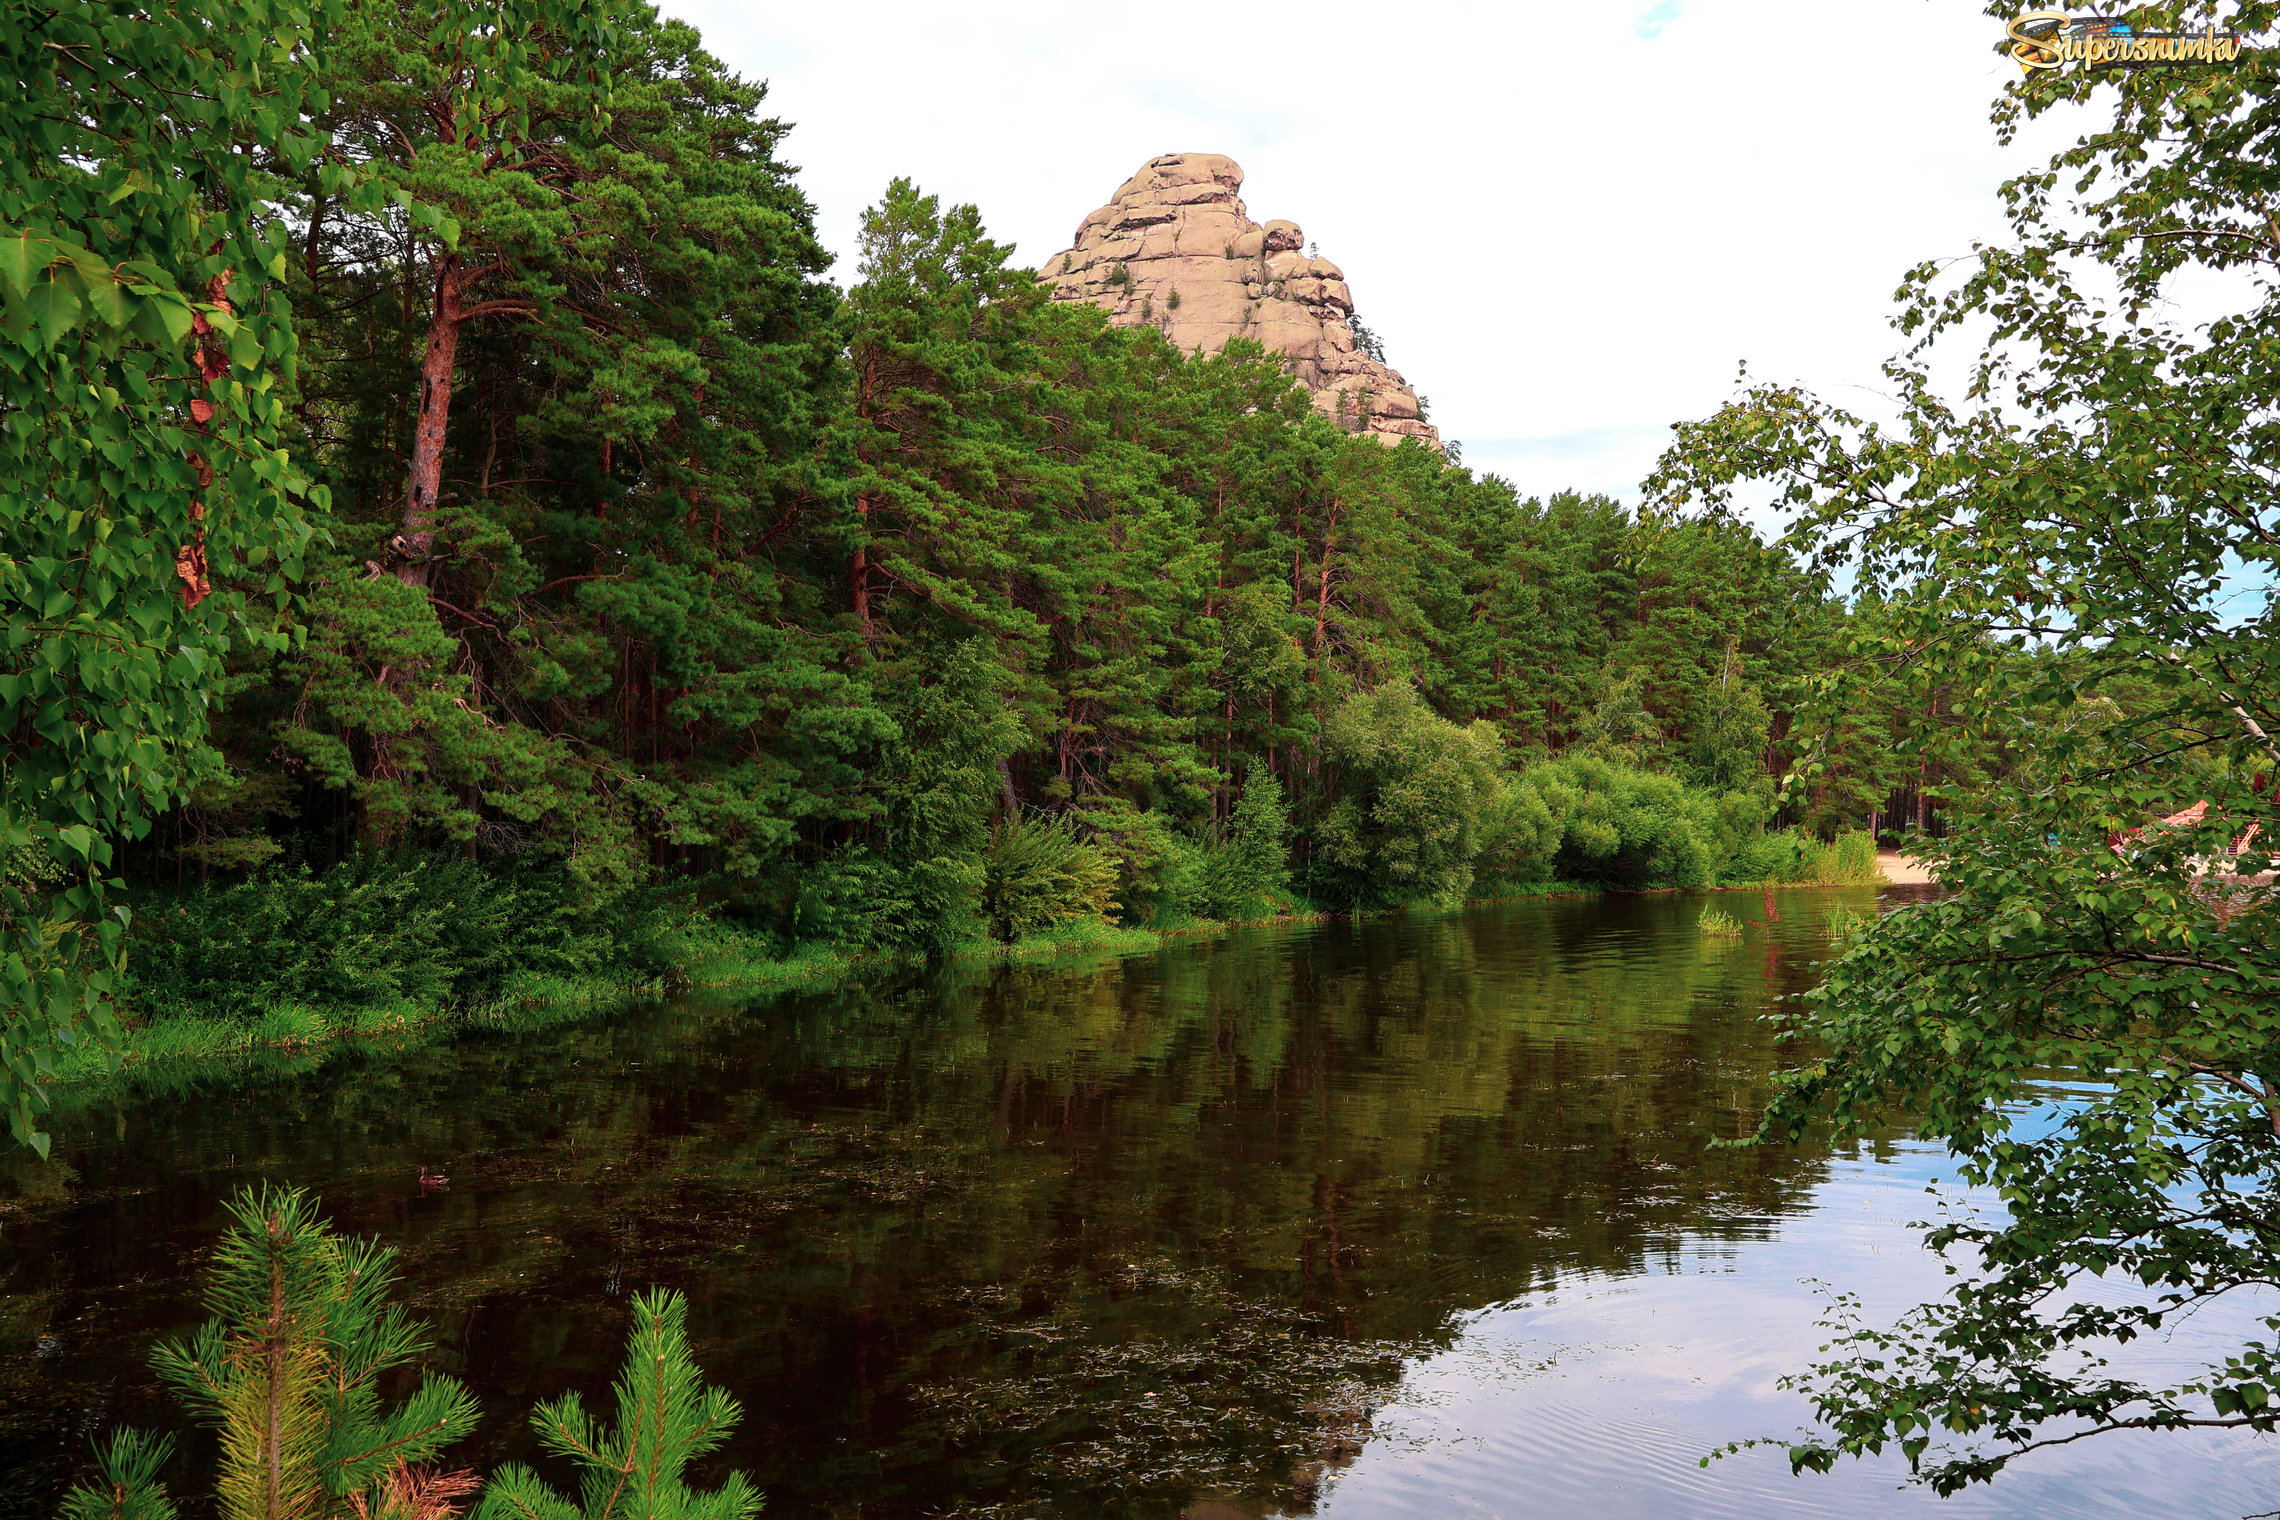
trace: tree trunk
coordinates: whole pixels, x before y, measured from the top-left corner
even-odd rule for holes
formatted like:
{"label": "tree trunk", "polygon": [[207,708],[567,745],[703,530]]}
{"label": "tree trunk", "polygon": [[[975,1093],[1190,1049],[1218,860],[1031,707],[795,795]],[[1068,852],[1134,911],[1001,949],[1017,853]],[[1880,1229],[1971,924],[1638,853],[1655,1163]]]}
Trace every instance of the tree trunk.
{"label": "tree trunk", "polygon": [[398,579],[408,585],[426,587],[431,579],[434,524],[449,417],[457,346],[464,321],[462,306],[464,286],[459,255],[451,254],[438,259],[433,309],[421,371],[419,408],[415,426],[407,492],[400,533],[391,543]]}
{"label": "tree trunk", "polygon": [[862,537],[852,555],[849,576],[852,609],[857,621],[861,640],[866,647],[871,640],[873,628],[868,596],[868,568],[867,553],[869,505],[868,498],[858,497],[857,508]]}
{"label": "tree trunk", "polygon": [[1332,573],[1336,525],[1340,506],[1334,501],[1324,529],[1324,541],[1319,578],[1314,636],[1314,655],[1318,661],[1322,655],[1326,629],[1327,592]]}

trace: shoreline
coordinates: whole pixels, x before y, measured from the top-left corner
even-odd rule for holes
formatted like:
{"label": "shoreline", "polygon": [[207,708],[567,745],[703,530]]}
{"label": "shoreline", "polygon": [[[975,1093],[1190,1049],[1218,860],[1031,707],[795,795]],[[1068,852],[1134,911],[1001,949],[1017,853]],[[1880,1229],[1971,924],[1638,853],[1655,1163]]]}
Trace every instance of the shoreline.
{"label": "shoreline", "polygon": [[1906,853],[1893,851],[1880,851],[1877,857],[1877,864],[1888,885],[1938,885],[1937,879],[1928,868]]}
{"label": "shoreline", "polygon": [[[189,1014],[153,1019],[131,1016],[117,1057],[88,1045],[69,1054],[41,1086],[52,1101],[69,1095],[78,1107],[121,1085],[172,1088],[222,1080],[256,1065],[281,1073],[317,1070],[336,1058],[406,1051],[465,1029],[523,1033],[682,993],[759,994],[825,989],[864,974],[912,966],[912,958],[861,951],[811,950],[778,960],[715,941],[669,976],[638,981],[534,979],[483,1005],[456,1008],[411,1003],[323,1011],[302,1005],[275,1007],[256,1020],[226,1020]],[[1285,927],[1401,913],[1344,914],[1312,909],[1255,919],[1194,921],[1150,928],[1094,924],[1032,934],[1010,944],[982,943],[952,952],[949,962],[1019,964],[1133,955],[1248,929]],[[1464,908],[1533,900],[1608,895],[1593,884],[1553,882],[1465,900]],[[1879,883],[1734,883],[1710,888],[1651,888],[1632,895],[1759,890],[1766,887],[1874,886]]]}
{"label": "shoreline", "polygon": [[[314,1069],[341,1055],[405,1050],[465,1027],[515,1032],[575,1021],[609,1008],[659,1001],[677,993],[766,994],[827,988],[860,975],[917,964],[912,958],[866,951],[810,950],[783,959],[741,954],[730,944],[699,955],[667,977],[620,982],[599,978],[536,978],[484,1004],[464,1008],[410,1003],[320,1011],[303,1005],[277,1006],[255,1020],[224,1020],[191,1014],[155,1019],[127,1014],[126,1038],[115,1056],[85,1044],[66,1056],[41,1086],[48,1095],[84,1094],[140,1078],[188,1077],[266,1060],[280,1069]],[[1203,921],[1154,929],[1099,924],[1029,935],[1010,944],[983,943],[952,952],[950,963],[1025,963],[1145,953],[1176,939],[1200,939],[1237,930],[1327,921],[1336,915],[1311,911],[1258,919]]]}

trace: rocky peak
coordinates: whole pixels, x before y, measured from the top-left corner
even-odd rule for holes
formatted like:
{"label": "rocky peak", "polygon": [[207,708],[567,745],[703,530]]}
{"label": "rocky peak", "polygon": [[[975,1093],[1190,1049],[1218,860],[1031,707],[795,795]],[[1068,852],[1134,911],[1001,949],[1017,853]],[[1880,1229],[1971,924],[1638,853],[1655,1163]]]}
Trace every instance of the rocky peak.
{"label": "rocky peak", "polygon": [[1057,300],[1091,301],[1122,325],[1155,325],[1181,350],[1215,352],[1233,337],[1251,338],[1286,358],[1322,413],[1350,431],[1370,433],[1389,445],[1414,436],[1438,448],[1438,431],[1423,419],[1416,394],[1400,374],[1362,350],[1353,331],[1354,302],[1337,264],[1307,254],[1304,232],[1294,221],[1252,222],[1240,197],[1243,170],[1231,159],[1219,154],[1183,153],[1153,158],[1079,226],[1073,246],[1040,267]]}

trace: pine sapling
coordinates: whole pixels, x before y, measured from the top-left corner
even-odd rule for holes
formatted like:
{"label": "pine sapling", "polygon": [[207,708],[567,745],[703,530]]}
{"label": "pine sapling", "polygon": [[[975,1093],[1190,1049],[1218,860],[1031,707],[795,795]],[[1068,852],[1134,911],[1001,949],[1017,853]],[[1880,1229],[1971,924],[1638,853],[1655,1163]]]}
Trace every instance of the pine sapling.
{"label": "pine sapling", "polygon": [[[195,1416],[219,1428],[222,1446],[218,1493],[223,1520],[315,1520],[344,1512],[391,1514],[389,1492],[432,1481],[412,1469],[473,1428],[475,1402],[455,1380],[430,1373],[411,1397],[390,1411],[382,1406],[377,1384],[384,1373],[414,1360],[426,1347],[416,1324],[388,1300],[395,1252],[369,1240],[344,1240],[315,1215],[313,1200],[299,1190],[263,1188],[243,1190],[228,1206],[236,1221],[208,1267],[206,1301],[214,1316],[188,1340],[160,1347],[153,1363]],[[125,1453],[116,1439],[104,1470],[150,1504],[165,1505],[154,1477],[165,1451],[148,1447]],[[121,1520],[162,1520],[169,1509],[116,1510]]]}
{"label": "pine sapling", "polygon": [[76,1485],[65,1497],[58,1520],[174,1520],[175,1509],[156,1476],[173,1452],[172,1438],[123,1429],[96,1447],[100,1481]]}
{"label": "pine sapling", "polygon": [[719,1488],[708,1493],[692,1490],[684,1479],[690,1461],[716,1450],[741,1418],[741,1407],[726,1391],[706,1387],[686,1344],[686,1301],[676,1292],[654,1289],[637,1296],[626,1362],[616,1385],[617,1416],[614,1430],[604,1432],[575,1392],[537,1409],[531,1418],[544,1446],[582,1469],[578,1502],[565,1500],[527,1467],[512,1463],[495,1475],[476,1520],[747,1520],[762,1508],[762,1496],[741,1472],[731,1472]]}

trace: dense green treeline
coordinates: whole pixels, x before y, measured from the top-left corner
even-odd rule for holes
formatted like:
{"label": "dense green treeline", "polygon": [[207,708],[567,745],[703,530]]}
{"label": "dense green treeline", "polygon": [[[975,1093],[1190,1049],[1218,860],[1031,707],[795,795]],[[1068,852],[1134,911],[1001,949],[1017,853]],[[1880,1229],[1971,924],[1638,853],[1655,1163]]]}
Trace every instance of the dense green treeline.
{"label": "dense green treeline", "polygon": [[[9,802],[27,947],[98,911],[72,879],[117,879],[139,896],[123,996],[142,1010],[205,1000],[220,943],[240,950],[236,986],[288,1001],[404,960],[395,995],[463,1000],[517,972],[660,975],[659,928],[701,913],[770,957],[808,946],[932,953],[1028,933],[1435,902],[1568,880],[1629,888],[1779,877],[1802,856],[1764,827],[1857,828],[1901,785],[1876,713],[1845,731],[1799,728],[1798,701],[1859,623],[1820,577],[1728,516],[1666,517],[1572,494],[1534,501],[1414,444],[1393,451],[1317,417],[1277,360],[1247,344],[1202,357],[1048,296],[978,216],[897,181],[865,215],[853,283],[837,288],[762,89],[726,72],[684,23],[575,0],[525,6],[494,28],[481,7],[397,0],[327,9],[292,59],[315,68],[293,137],[257,112],[238,130],[239,214],[261,241],[231,299],[276,314],[258,434],[290,470],[210,481],[213,513],[234,519],[279,490],[310,525],[287,562],[210,537],[197,571],[214,604],[201,702],[136,773],[150,800],[72,824],[43,793]],[[253,952],[271,927],[354,900],[356,967]],[[36,692],[12,702],[11,773],[36,771]],[[143,346],[212,368],[196,337],[155,331]],[[259,30],[262,16],[223,8],[199,25]]]}
{"label": "dense green treeline", "polygon": [[[137,862],[154,879],[408,847],[552,863],[599,896],[667,880],[703,883],[706,900],[780,938],[941,947],[972,935],[1005,831],[1059,826],[1112,871],[1097,904],[1143,920],[1236,905],[1200,886],[1248,791],[1272,779],[1287,810],[1289,889],[1269,867],[1248,905],[1265,910],[1288,889],[1330,908],[1463,896],[1485,850],[1511,883],[1570,873],[1635,884],[1716,880],[1787,762],[1785,693],[1826,657],[1844,616],[1819,583],[1730,520],[1642,520],[1606,499],[1527,500],[1417,447],[1393,452],[1317,419],[1275,361],[1251,347],[1198,359],[1090,309],[1053,304],[976,215],[896,183],[867,215],[854,286],[835,290],[759,89],[728,76],[684,24],[639,15],[622,25],[606,123],[541,91],[515,136],[512,172],[392,124],[450,118],[454,80],[414,5],[348,14],[331,52],[325,129],[379,181],[456,222],[455,240],[394,200],[357,210],[304,177],[278,187],[294,241],[284,275],[302,335],[293,450],[329,489],[334,513],[276,653],[240,646],[197,790]],[[1509,798],[1517,763],[1582,750],[1686,783],[1657,807],[1688,824],[1670,859],[1625,861],[1565,814],[1600,792],[1568,776]]]}

